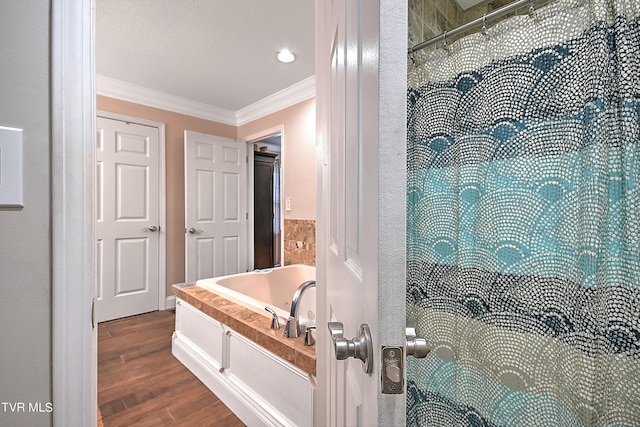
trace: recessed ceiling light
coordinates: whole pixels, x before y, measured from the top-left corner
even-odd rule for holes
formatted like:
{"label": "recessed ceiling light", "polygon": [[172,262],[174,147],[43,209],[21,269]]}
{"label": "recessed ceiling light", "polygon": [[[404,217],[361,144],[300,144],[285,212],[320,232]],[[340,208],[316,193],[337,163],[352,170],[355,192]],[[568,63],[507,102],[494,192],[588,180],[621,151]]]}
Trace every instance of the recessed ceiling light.
{"label": "recessed ceiling light", "polygon": [[284,49],[279,52],[278,51],[277,57],[278,61],[285,63],[289,63],[295,61],[295,55],[287,49]]}

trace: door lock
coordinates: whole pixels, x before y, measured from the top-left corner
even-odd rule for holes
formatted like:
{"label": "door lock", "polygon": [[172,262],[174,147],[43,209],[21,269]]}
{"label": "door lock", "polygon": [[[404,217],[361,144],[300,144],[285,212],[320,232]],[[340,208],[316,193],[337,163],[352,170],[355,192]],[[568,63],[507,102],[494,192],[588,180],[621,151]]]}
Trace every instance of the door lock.
{"label": "door lock", "polygon": [[343,337],[344,331],[344,325],[340,322],[329,322],[328,326],[332,339],[337,360],[344,360],[350,357],[356,358],[362,361],[364,373],[371,374],[373,369],[373,345],[370,330],[367,324],[361,324],[358,336],[350,340]]}

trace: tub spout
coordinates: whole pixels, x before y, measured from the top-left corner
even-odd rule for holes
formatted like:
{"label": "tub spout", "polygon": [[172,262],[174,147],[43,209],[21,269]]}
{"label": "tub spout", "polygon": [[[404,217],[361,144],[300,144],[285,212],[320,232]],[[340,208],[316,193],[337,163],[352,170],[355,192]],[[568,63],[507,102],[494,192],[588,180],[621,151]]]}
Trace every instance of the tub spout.
{"label": "tub spout", "polygon": [[300,301],[304,293],[309,289],[316,286],[315,280],[312,280],[304,282],[298,287],[293,296],[290,315],[287,321],[283,336],[290,338],[294,338],[300,336],[301,330],[299,323],[299,307]]}

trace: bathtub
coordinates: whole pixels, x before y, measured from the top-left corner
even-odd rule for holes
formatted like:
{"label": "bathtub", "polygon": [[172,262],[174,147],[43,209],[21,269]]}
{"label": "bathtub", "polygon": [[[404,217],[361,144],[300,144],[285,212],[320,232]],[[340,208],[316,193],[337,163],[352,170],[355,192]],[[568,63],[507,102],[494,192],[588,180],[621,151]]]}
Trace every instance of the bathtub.
{"label": "bathtub", "polygon": [[[315,267],[301,264],[297,264],[277,268],[258,270],[251,272],[198,280],[196,285],[221,295],[234,302],[250,309],[267,317],[272,317],[264,308],[268,306],[274,309],[280,318],[281,324],[287,320],[289,316],[292,298],[299,285],[308,280],[315,280]],[[301,326],[314,321],[316,317],[316,288],[310,288],[303,295],[299,304],[299,318]]]}
{"label": "bathtub", "polygon": [[[263,324],[264,331],[248,329],[229,317],[212,317],[198,308],[199,302],[191,299],[188,292],[199,287],[215,293],[267,318],[272,316],[264,309],[267,305],[273,309],[284,323],[289,316],[292,297],[299,285],[308,280],[315,280],[315,268],[302,264],[219,277],[198,280],[193,288],[178,292],[176,303],[176,326],[172,340],[172,354],[185,366],[247,425],[275,427],[313,427],[314,401],[316,382],[305,363],[299,364],[299,356],[313,352],[310,361],[315,365],[315,347],[301,348],[302,338],[283,338],[283,328],[277,332],[267,329],[268,321]],[[299,319],[302,325],[315,320],[315,288],[309,288],[303,295],[300,301]],[[273,351],[273,343],[284,339],[287,350],[283,351],[281,347]],[[193,295],[208,294],[199,290]]]}

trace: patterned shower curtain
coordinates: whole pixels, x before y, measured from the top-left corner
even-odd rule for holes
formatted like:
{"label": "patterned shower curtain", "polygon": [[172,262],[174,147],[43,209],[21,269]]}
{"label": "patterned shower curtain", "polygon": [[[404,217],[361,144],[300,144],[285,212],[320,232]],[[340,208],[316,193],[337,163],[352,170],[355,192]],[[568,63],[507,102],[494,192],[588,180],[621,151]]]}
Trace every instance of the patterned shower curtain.
{"label": "patterned shower curtain", "polygon": [[498,23],[485,34],[474,34],[424,56],[417,67],[409,66],[408,115],[408,160],[407,315],[434,349],[425,360],[408,359],[407,400],[407,424],[418,426],[640,426],[640,0],[560,0],[538,10],[533,18],[521,15]]}

